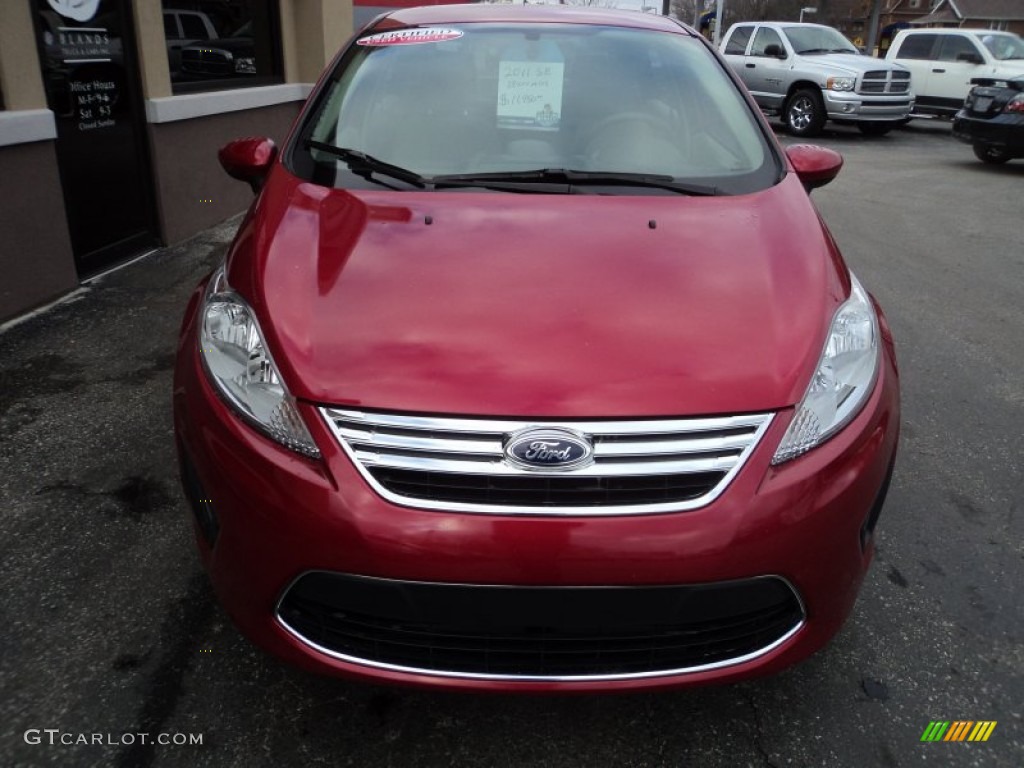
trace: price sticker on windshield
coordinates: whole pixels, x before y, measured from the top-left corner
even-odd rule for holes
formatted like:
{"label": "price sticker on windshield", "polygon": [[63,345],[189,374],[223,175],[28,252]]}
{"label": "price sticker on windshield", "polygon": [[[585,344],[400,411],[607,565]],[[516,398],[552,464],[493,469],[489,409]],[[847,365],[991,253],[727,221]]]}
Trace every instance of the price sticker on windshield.
{"label": "price sticker on windshield", "polygon": [[499,68],[497,110],[498,126],[505,128],[522,128],[540,130],[557,130],[560,123],[564,74],[564,63],[558,62],[500,61]]}

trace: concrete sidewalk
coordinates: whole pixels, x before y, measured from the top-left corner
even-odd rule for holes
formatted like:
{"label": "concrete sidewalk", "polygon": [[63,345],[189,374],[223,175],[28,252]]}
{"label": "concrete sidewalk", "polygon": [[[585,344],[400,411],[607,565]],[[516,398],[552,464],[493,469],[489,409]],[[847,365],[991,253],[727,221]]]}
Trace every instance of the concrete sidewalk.
{"label": "concrete sidewalk", "polygon": [[0,331],[0,528],[2,652],[0,656],[0,754],[3,765],[145,765],[154,747],[137,744],[73,749],[26,744],[27,729],[64,728],[86,733],[157,732],[175,707],[176,692],[201,631],[210,629],[216,610],[193,552],[183,497],[178,484],[171,420],[171,380],[178,329],[188,297],[199,280],[221,259],[240,219],[235,217],[181,244],[162,250],[91,283],[71,298]]}

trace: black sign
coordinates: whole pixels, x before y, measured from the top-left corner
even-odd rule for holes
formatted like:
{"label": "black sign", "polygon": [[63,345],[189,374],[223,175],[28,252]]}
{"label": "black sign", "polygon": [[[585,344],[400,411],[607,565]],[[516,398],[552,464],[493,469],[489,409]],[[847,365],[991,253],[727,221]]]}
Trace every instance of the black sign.
{"label": "black sign", "polygon": [[57,155],[73,247],[80,277],[91,275],[156,243],[152,184],[146,142],[146,127],[139,83],[130,0],[34,0],[38,43],[49,107],[55,114],[57,126]]}

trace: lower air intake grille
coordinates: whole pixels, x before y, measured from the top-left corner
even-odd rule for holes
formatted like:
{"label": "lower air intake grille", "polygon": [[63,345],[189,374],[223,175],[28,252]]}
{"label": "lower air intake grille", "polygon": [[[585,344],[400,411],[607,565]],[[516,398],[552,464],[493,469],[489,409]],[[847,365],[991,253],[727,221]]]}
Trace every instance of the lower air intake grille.
{"label": "lower air intake grille", "polygon": [[278,608],[278,621],[301,640],[336,658],[372,666],[451,676],[536,679],[608,679],[677,674],[733,664],[755,658],[780,644],[801,626],[804,618],[799,600],[788,583],[776,576],[691,586],[586,587],[522,587],[465,585],[396,581],[316,571],[303,576],[287,591]]}

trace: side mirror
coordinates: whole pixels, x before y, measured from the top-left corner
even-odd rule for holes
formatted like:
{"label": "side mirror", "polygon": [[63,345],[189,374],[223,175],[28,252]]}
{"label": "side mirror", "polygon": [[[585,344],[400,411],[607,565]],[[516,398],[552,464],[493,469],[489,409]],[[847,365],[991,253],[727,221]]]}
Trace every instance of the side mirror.
{"label": "side mirror", "polygon": [[816,188],[826,185],[836,178],[843,164],[843,158],[839,153],[827,148],[815,145],[799,144],[790,146],[786,150],[786,155],[798,177],[808,192]]}
{"label": "side mirror", "polygon": [[983,58],[975,52],[961,52],[957,54],[956,60],[968,63],[977,64],[983,64]]}
{"label": "side mirror", "polygon": [[235,140],[222,147],[218,153],[218,158],[222,166],[229,176],[249,184],[254,193],[258,193],[278,153],[277,147],[271,139],[264,137],[250,137]]}
{"label": "side mirror", "polygon": [[782,59],[787,58],[786,52],[782,46],[778,44],[768,44],[764,50],[764,56]]}

